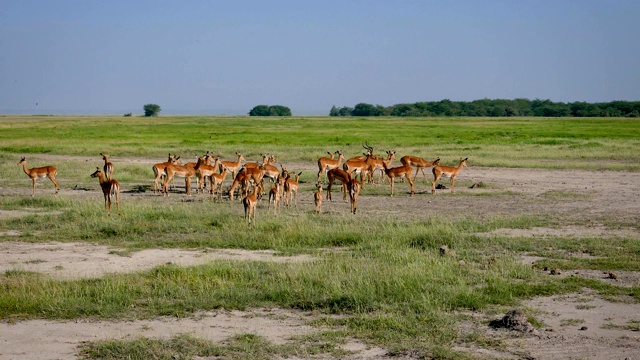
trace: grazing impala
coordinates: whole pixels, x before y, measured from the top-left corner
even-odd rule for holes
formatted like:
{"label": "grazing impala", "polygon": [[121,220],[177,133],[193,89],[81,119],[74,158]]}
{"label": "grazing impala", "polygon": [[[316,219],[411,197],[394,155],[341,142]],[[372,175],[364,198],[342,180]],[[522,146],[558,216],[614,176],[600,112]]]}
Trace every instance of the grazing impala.
{"label": "grazing impala", "polygon": [[348,188],[351,205],[351,213],[356,214],[357,206],[357,199],[359,195],[361,187],[359,182],[355,179],[351,179],[347,184],[347,188]]}
{"label": "grazing impala", "polygon": [[32,196],[35,196],[36,182],[37,178],[42,178],[47,177],[51,180],[55,187],[55,193],[57,196],[59,189],[58,183],[56,181],[55,177],[57,173],[57,170],[54,166],[36,167],[29,169],[27,165],[25,157],[22,157],[18,164],[23,166],[23,169],[27,176],[32,179]]}
{"label": "grazing impala", "polygon": [[162,178],[166,176],[165,170],[167,166],[173,164],[178,164],[179,157],[174,156],[169,153],[167,162],[155,164],[152,168],[154,173],[155,178],[154,183],[154,193],[157,193],[159,191],[158,187],[158,183]]}
{"label": "grazing impala", "polygon": [[[318,173],[317,182],[320,182],[323,173],[336,168],[339,168],[341,164],[344,159],[344,155],[341,150],[338,150],[334,153],[328,153],[330,156],[330,158],[325,157],[319,158],[317,162],[318,166]],[[334,159],[334,154],[338,154],[338,159]]]}
{"label": "grazing impala", "polygon": [[98,178],[104,196],[105,204],[105,208],[109,214],[111,212],[112,196],[115,196],[115,200],[118,214],[120,213],[120,186],[117,180],[113,179],[107,179],[102,171],[97,167],[95,172],[90,176],[93,178]]}
{"label": "grazing impala", "polygon": [[413,177],[414,182],[417,177],[419,171],[421,171],[426,180],[426,175],[423,168],[427,168],[439,165],[440,157],[432,161],[429,161],[419,157],[406,155],[408,156],[403,156],[400,160],[403,165],[410,166],[416,166],[416,172],[414,178]]}
{"label": "grazing impala", "polygon": [[410,184],[410,196],[414,196],[414,183],[411,177],[413,169],[412,167],[407,165],[403,165],[398,167],[388,168],[389,161],[384,161],[383,164],[385,174],[389,177],[391,185],[391,196],[395,195],[394,194],[394,190],[395,178],[400,178],[405,177]]}
{"label": "grazing impala", "polygon": [[348,172],[341,169],[336,168],[327,172],[328,181],[327,196],[326,195],[327,200],[332,201],[331,194],[331,189],[334,181],[337,180],[342,183],[343,195],[343,201],[347,202],[346,201],[347,191],[347,183],[351,180],[351,176]]}
{"label": "grazing impala", "polygon": [[220,165],[220,172],[222,172],[222,166],[224,166],[228,168],[231,173],[231,174],[234,179],[242,166],[242,161],[246,160],[245,159],[244,156],[237,152],[235,153],[238,157],[237,161],[221,161],[219,167]]}
{"label": "grazing impala", "polygon": [[316,185],[317,190],[314,194],[314,202],[316,207],[315,210],[316,214],[320,214],[321,213],[322,199],[322,185],[319,181]]}
{"label": "grazing impala", "polygon": [[434,167],[432,171],[434,178],[431,189],[433,194],[435,194],[435,189],[436,183],[440,178],[443,175],[450,177],[451,193],[455,193],[454,187],[455,179],[458,174],[463,168],[467,166],[467,162],[468,158],[463,159],[461,157],[458,167],[446,166],[439,165]]}
{"label": "grazing impala", "polygon": [[249,224],[255,223],[255,210],[257,206],[258,199],[257,196],[258,190],[256,186],[254,185],[252,193],[246,196],[241,200],[244,206],[245,216],[245,220],[247,220]]}
{"label": "grazing impala", "polygon": [[114,165],[108,160],[109,155],[107,154],[100,153],[105,163],[104,167],[103,168],[105,176],[107,179],[111,179],[113,177],[114,169]]}

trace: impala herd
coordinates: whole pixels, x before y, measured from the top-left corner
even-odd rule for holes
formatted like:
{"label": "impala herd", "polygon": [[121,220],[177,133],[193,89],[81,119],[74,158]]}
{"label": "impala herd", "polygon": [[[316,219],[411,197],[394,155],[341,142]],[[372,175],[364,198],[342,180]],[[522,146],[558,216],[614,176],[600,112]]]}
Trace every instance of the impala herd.
{"label": "impala herd", "polygon": [[[231,175],[231,184],[227,189],[228,199],[233,202],[236,191],[244,207],[246,221],[250,224],[255,221],[257,204],[265,192],[265,180],[270,182],[271,188],[268,192],[268,211],[277,212],[280,206],[297,208],[300,176],[302,172],[295,173],[289,172],[282,163],[279,170],[274,164],[279,161],[271,154],[261,154],[262,162],[247,162],[242,154],[236,153],[237,158],[233,160],[222,160],[208,152],[201,156],[196,155],[196,161],[181,164],[179,156],[169,154],[166,162],[155,164],[152,168],[154,175],[153,191],[167,196],[176,176],[185,179],[186,194],[191,195],[191,178],[196,177],[196,193],[208,192],[212,199],[222,201],[223,185],[227,176]],[[315,213],[321,213],[323,194],[323,175],[327,178],[326,199],[332,201],[332,187],[336,181],[342,185],[343,201],[347,202],[347,193],[350,200],[350,212],[355,214],[357,210],[357,199],[365,184],[373,184],[376,172],[379,172],[378,183],[382,182],[383,177],[388,178],[391,188],[390,196],[394,195],[396,179],[406,179],[410,187],[409,196],[415,195],[414,186],[417,175],[421,170],[426,180],[425,168],[432,168],[431,194],[435,194],[436,184],[443,175],[450,178],[451,192],[455,192],[455,178],[466,165],[468,158],[461,158],[457,167],[440,165],[440,158],[431,161],[415,156],[404,156],[400,158],[401,166],[392,167],[391,163],[396,157],[396,151],[386,151],[386,156],[375,155],[373,147],[364,144],[366,151],[363,155],[346,159],[342,151],[328,152],[329,157],[322,157],[317,160],[318,169],[314,195]],[[106,211],[110,213],[112,201],[115,197],[117,211],[120,212],[120,184],[114,178],[115,165],[109,161],[109,155],[100,153],[104,162],[103,169],[97,168],[91,177],[98,178],[104,197]],[[28,168],[24,156],[18,163],[32,181],[32,196],[35,195],[36,179],[47,177],[54,183],[56,195],[60,189],[56,180],[57,169],[53,166]]]}

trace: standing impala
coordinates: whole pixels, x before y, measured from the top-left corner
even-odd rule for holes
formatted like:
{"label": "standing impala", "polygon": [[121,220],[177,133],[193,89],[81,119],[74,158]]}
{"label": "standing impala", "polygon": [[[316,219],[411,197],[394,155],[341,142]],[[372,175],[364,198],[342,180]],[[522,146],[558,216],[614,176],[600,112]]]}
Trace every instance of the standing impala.
{"label": "standing impala", "polygon": [[111,206],[112,202],[111,197],[115,196],[116,205],[118,214],[121,212],[119,207],[120,201],[120,186],[117,180],[113,179],[106,179],[102,171],[97,167],[95,172],[90,176],[93,178],[98,178],[104,196],[105,204],[105,208],[109,214],[111,211]]}
{"label": "standing impala", "polygon": [[[334,153],[327,153],[331,156],[330,158],[324,157],[319,158],[317,162],[318,166],[318,173],[317,182],[320,182],[323,173],[336,168],[339,168],[341,164],[344,159],[344,155],[341,150],[338,150]],[[334,154],[337,154],[338,154],[338,159],[334,159]]]}
{"label": "standing impala", "polygon": [[431,189],[433,194],[435,194],[435,189],[436,183],[440,178],[443,175],[450,177],[451,193],[455,193],[454,187],[455,179],[458,174],[463,168],[467,166],[467,162],[468,158],[463,159],[461,157],[458,167],[446,166],[439,165],[434,167],[432,171],[434,178]]}
{"label": "standing impala", "polygon": [[348,172],[338,168],[328,171],[327,175],[328,179],[328,184],[326,200],[332,201],[331,194],[331,189],[334,181],[337,180],[342,183],[343,197],[343,201],[347,202],[346,201],[347,189],[347,183],[351,180],[351,176]]}
{"label": "standing impala", "polygon": [[426,180],[426,175],[423,168],[426,168],[439,165],[440,157],[432,161],[429,161],[419,157],[406,155],[408,156],[403,156],[400,160],[403,165],[410,166],[416,166],[416,172],[414,178],[413,177],[414,182],[417,177],[419,171],[421,171]]}
{"label": "standing impala", "polygon": [[55,187],[55,193],[57,196],[59,189],[58,183],[56,181],[55,177],[57,173],[57,170],[54,166],[36,167],[29,169],[27,165],[25,157],[22,157],[18,164],[23,166],[23,169],[27,176],[32,179],[32,196],[35,196],[36,182],[37,178],[41,178],[48,177],[53,183]]}
{"label": "standing impala", "polygon": [[255,210],[257,206],[258,198],[257,199],[258,190],[255,184],[254,184],[252,193],[246,196],[241,200],[244,206],[245,216],[245,220],[247,220],[249,225],[255,222],[255,216],[256,218]]}
{"label": "standing impala", "polygon": [[399,178],[406,177],[406,178],[410,184],[410,196],[414,196],[414,183],[411,177],[413,169],[412,167],[407,165],[403,165],[398,167],[388,168],[389,161],[384,161],[383,164],[385,174],[389,177],[391,185],[391,196],[395,195],[394,194],[394,190],[395,178]]}
{"label": "standing impala", "polygon": [[357,206],[357,199],[359,195],[361,187],[359,182],[358,182],[355,178],[350,180],[347,184],[347,188],[348,188],[351,206],[351,213],[356,214]]}
{"label": "standing impala", "polygon": [[169,153],[167,162],[155,164],[152,168],[155,177],[154,184],[154,193],[157,193],[159,191],[158,187],[158,183],[162,178],[166,176],[165,170],[167,166],[173,164],[177,164],[180,157],[176,157],[176,156]]}
{"label": "standing impala", "polygon": [[191,177],[196,174],[196,170],[192,167],[187,166],[183,165],[171,164],[165,168],[167,175],[162,185],[163,192],[164,196],[168,196],[168,183],[173,180],[174,176],[183,177],[185,178],[185,186],[187,195],[191,197]]}
{"label": "standing impala", "polygon": [[297,202],[299,183],[299,178],[302,172],[298,172],[300,173],[295,174],[295,180],[291,178],[290,173],[285,180],[284,185],[285,197],[285,201],[286,207],[290,207],[292,198],[293,198],[295,207],[297,210]]}
{"label": "standing impala", "polygon": [[238,155],[237,161],[221,161],[219,167],[220,165],[220,172],[222,172],[222,166],[224,166],[228,168],[231,173],[232,177],[235,178],[242,165],[242,161],[246,160],[245,159],[244,156],[237,152],[236,153],[237,157]]}
{"label": "standing impala", "polygon": [[316,185],[317,190],[314,194],[314,202],[316,207],[315,210],[316,214],[320,214],[321,213],[322,201],[322,185],[319,181]]}
{"label": "standing impala", "polygon": [[107,154],[100,153],[105,163],[104,167],[103,168],[105,176],[107,179],[111,179],[113,177],[114,169],[114,165],[108,160],[109,155]]}
{"label": "standing impala", "polygon": [[375,166],[375,161],[377,158],[373,153],[373,148],[367,145],[362,145],[368,150],[365,155],[364,159],[356,158],[352,158],[347,161],[343,164],[343,169],[350,174],[355,173],[352,177],[356,179],[358,172],[360,175],[360,180],[362,188],[364,185],[366,174],[372,171]]}
{"label": "standing impala", "polygon": [[212,175],[214,175],[218,169],[219,162],[219,158],[214,158],[214,164],[210,165],[211,156],[207,153],[205,156],[201,157],[194,168],[196,171],[196,178],[198,179],[197,188],[197,192],[202,192],[203,194],[206,187],[206,181],[208,177],[211,191],[213,191],[213,180]]}

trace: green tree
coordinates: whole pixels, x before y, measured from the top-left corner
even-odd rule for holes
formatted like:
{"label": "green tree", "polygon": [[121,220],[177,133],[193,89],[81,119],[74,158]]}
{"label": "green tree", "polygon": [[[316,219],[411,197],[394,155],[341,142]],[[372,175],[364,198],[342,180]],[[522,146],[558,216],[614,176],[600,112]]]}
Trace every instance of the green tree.
{"label": "green tree", "polygon": [[144,114],[147,117],[156,116],[160,113],[161,109],[160,105],[154,104],[147,104],[143,106]]}
{"label": "green tree", "polygon": [[330,111],[329,116],[337,116],[339,115],[339,111],[337,107],[334,105],[333,105]]}
{"label": "green tree", "polygon": [[249,113],[250,116],[269,116],[270,114],[269,106],[267,105],[256,105]]}
{"label": "green tree", "polygon": [[290,108],[280,105],[274,105],[269,107],[269,116],[291,116],[292,114]]}

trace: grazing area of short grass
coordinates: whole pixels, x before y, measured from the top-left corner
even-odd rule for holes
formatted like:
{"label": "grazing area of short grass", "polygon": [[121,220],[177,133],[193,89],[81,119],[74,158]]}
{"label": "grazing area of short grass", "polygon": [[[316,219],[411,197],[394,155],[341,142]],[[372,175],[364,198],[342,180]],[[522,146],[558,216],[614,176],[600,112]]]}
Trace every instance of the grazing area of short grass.
{"label": "grazing area of short grass", "polygon": [[[379,152],[390,149],[431,159],[438,157],[451,166],[463,155],[475,166],[555,169],[640,170],[640,121],[627,119],[441,118],[335,118],[163,117],[156,118],[0,116],[0,211],[21,214],[0,220],[0,241],[47,242],[82,242],[107,245],[132,251],[153,248],[274,250],[285,255],[309,254],[314,261],[283,263],[222,260],[187,268],[168,263],[147,271],[75,280],[60,280],[52,276],[16,270],[0,274],[0,319],[7,321],[30,319],[138,319],[165,315],[184,317],[206,310],[272,307],[316,312],[314,324],[331,329],[281,347],[251,334],[237,336],[222,345],[184,335],[167,340],[148,339],[98,342],[86,345],[81,352],[86,358],[171,358],[175,355],[268,358],[283,356],[343,355],[337,345],[352,337],[388,349],[391,355],[444,358],[467,358],[471,355],[451,351],[452,345],[461,340],[457,328],[461,312],[508,308],[534,296],[568,293],[585,287],[610,297],[625,296],[640,302],[640,287],[624,288],[578,277],[550,277],[520,260],[522,254],[546,258],[538,264],[554,268],[640,271],[640,242],[635,238],[589,238],[484,236],[497,229],[524,229],[559,226],[569,220],[537,212],[472,216],[467,214],[422,216],[419,209],[406,208],[406,213],[387,212],[383,199],[368,216],[331,210],[316,216],[308,199],[316,177],[315,170],[302,174],[307,201],[299,210],[288,209],[275,216],[262,207],[256,225],[247,226],[240,203],[215,202],[202,194],[189,197],[175,191],[166,197],[151,194],[151,167],[134,159],[165,161],[168,152],[188,159],[208,151],[232,160],[236,151],[255,161],[264,152],[276,154],[282,164],[314,164],[318,157],[341,148],[348,157],[362,153],[363,142],[372,145]],[[103,164],[99,152],[109,153],[116,166],[116,177],[128,193],[120,215],[106,216],[97,182],[88,175]],[[53,185],[45,179],[39,181],[36,196],[31,198],[31,184],[16,164],[21,156],[26,156],[30,167],[56,163],[62,188],[74,193],[53,196]],[[553,190],[540,196],[544,201],[561,202],[585,195]],[[481,193],[443,194],[462,203],[473,197],[502,197],[511,195],[488,191]],[[368,186],[361,194],[375,200],[388,198],[388,186]],[[639,226],[604,217],[597,219],[611,228]],[[425,204],[431,195],[420,194],[410,200]],[[441,255],[439,247],[446,244],[453,252]],[[585,253],[591,257],[577,258],[566,254]],[[3,235],[14,230],[20,235]]]}

